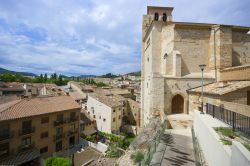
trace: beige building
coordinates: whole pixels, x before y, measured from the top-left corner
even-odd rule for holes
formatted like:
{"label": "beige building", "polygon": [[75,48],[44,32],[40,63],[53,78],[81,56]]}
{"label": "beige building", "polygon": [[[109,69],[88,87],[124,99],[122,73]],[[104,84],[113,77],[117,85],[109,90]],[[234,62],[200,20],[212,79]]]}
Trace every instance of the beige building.
{"label": "beige building", "polygon": [[122,97],[118,95],[109,94],[101,93],[92,93],[88,95],[87,106],[88,114],[93,118],[96,120],[97,128],[97,130],[104,132],[111,133],[117,133],[117,135],[120,131],[120,128],[122,124],[122,116],[125,109],[126,104]]}
{"label": "beige building", "polygon": [[52,155],[57,152],[65,151],[79,142],[79,117],[81,108],[70,96],[59,96],[57,97],[45,97],[39,98],[18,100],[0,105],[0,165],[14,165],[27,164],[35,161],[38,166],[40,157],[47,157]]}
{"label": "beige building", "polygon": [[[240,80],[249,79],[250,63],[250,35],[248,34],[250,27],[246,27],[229,25],[223,25],[199,23],[195,23],[175,22],[172,16],[173,7],[154,7],[148,6],[147,15],[143,15],[142,26],[142,91],[141,96],[143,123],[147,124],[152,116],[161,116],[163,119],[167,114],[178,113],[188,113],[189,103],[187,90],[201,85],[201,72],[199,66],[201,63],[206,65],[204,73],[204,84],[231,79],[235,81]],[[230,75],[233,73],[237,75],[235,78]],[[236,73],[244,73],[243,75]],[[242,69],[246,72],[241,72]]]}

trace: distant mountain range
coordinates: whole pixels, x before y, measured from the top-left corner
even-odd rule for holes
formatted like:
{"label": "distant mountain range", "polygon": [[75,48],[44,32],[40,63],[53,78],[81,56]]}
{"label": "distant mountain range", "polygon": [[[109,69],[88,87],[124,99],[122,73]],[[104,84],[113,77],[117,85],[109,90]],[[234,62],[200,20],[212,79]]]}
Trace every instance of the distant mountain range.
{"label": "distant mountain range", "polygon": [[139,72],[132,72],[125,75],[136,76],[141,76],[141,71],[137,71]]}
{"label": "distant mountain range", "polygon": [[0,68],[0,74],[7,73],[20,74],[24,76],[38,76],[36,74],[27,72],[18,72],[9,70],[2,68]]}

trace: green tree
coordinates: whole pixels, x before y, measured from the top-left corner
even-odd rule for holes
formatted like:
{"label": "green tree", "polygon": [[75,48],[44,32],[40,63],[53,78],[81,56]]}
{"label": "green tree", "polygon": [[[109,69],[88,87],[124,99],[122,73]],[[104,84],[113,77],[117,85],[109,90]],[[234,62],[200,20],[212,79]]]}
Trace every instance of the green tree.
{"label": "green tree", "polygon": [[47,159],[45,163],[46,166],[70,166],[70,161],[61,157],[51,157]]}
{"label": "green tree", "polygon": [[48,77],[46,72],[44,75],[44,82],[46,83],[48,81]]}

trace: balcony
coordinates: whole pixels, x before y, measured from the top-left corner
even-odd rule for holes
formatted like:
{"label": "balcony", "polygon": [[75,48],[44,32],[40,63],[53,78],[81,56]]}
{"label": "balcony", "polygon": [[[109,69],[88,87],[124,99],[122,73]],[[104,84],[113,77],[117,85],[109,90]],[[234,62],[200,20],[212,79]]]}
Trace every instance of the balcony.
{"label": "balcony", "polygon": [[74,135],[74,134],[78,133],[78,128],[77,128],[73,130],[69,130],[68,132],[68,136]]}
{"label": "balcony", "polygon": [[59,134],[56,134],[54,137],[54,141],[60,140],[61,139],[65,137],[65,134],[63,133]]}
{"label": "balcony", "polygon": [[58,126],[62,125],[67,121],[63,120],[56,120],[55,122],[54,120],[54,125],[55,127]]}
{"label": "balcony", "polygon": [[19,136],[30,134],[35,132],[35,127],[31,127],[27,128],[23,128],[20,130],[19,131]]}
{"label": "balcony", "polygon": [[34,143],[29,144],[21,145],[18,147],[18,152],[24,151],[27,150],[34,148]]}
{"label": "balcony", "polygon": [[68,123],[72,123],[78,121],[79,117],[80,116],[74,116],[76,117],[71,117],[68,119]]}
{"label": "balcony", "polygon": [[10,132],[3,134],[4,133],[0,133],[0,141],[8,140],[9,139],[13,138],[14,134],[14,131],[10,131]]}

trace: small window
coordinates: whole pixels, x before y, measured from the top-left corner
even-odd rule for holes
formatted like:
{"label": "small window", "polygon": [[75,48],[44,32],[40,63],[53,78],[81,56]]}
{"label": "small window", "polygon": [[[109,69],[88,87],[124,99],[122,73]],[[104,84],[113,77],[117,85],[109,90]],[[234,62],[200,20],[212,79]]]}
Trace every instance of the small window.
{"label": "small window", "polygon": [[119,119],[121,119],[121,116],[119,114]]}
{"label": "small window", "polygon": [[48,146],[44,147],[40,149],[40,154],[42,154],[48,152]]}
{"label": "small window", "polygon": [[115,122],[115,118],[113,118],[113,122]]}
{"label": "small window", "polygon": [[147,59],[148,63],[149,61],[149,56]]}
{"label": "small window", "polygon": [[154,16],[154,20],[157,21],[159,20],[159,14],[156,12]]}
{"label": "small window", "polygon": [[49,117],[43,117],[41,120],[41,124],[49,123]]}
{"label": "small window", "polygon": [[101,116],[99,116],[99,119],[101,119]]}
{"label": "small window", "polygon": [[163,13],[163,21],[167,21],[167,17],[166,13]]}
{"label": "small window", "polygon": [[95,114],[94,116],[93,114],[93,118],[96,118]]}
{"label": "small window", "polygon": [[48,131],[44,132],[43,131],[40,135],[40,137],[41,139],[49,137],[48,136]]}
{"label": "small window", "polygon": [[104,118],[103,121],[104,122],[107,120]]}
{"label": "small window", "polygon": [[133,115],[136,116],[136,113]]}
{"label": "small window", "polygon": [[113,113],[115,113],[115,109],[114,108]]}

